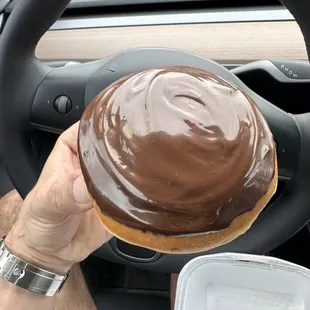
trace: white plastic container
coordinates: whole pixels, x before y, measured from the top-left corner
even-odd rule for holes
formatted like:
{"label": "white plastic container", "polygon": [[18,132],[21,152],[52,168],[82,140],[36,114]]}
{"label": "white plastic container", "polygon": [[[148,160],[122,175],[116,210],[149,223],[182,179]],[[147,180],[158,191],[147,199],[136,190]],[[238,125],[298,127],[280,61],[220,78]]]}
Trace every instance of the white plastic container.
{"label": "white plastic container", "polygon": [[292,263],[271,257],[242,254],[224,253],[199,257],[191,261],[184,267],[179,276],[176,297],[175,310],[310,310],[310,270]]}

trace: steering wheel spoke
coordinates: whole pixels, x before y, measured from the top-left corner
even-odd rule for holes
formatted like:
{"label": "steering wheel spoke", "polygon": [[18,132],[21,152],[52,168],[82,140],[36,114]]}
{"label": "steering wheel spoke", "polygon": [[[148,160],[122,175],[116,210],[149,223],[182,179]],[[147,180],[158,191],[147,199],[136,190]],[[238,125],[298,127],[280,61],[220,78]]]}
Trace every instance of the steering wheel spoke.
{"label": "steering wheel spoke", "polygon": [[37,90],[33,103],[31,114],[31,123],[33,127],[44,131],[48,131],[56,133],[60,133],[79,120],[85,108],[85,88],[88,80],[92,72],[97,68],[98,64],[94,63],[90,63],[86,64],[81,64],[54,69],[48,74],[40,84]]}

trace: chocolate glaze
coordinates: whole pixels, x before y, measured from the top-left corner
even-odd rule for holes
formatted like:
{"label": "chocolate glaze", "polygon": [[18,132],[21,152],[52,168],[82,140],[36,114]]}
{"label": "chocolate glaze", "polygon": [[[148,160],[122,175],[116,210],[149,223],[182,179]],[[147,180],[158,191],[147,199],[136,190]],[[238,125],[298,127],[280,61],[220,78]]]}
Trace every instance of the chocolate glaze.
{"label": "chocolate glaze", "polygon": [[118,222],[137,229],[167,235],[180,235],[222,230],[228,227],[235,217],[253,208],[267,191],[273,178],[275,169],[275,154],[273,138],[267,124],[252,99],[232,84],[208,72],[188,67],[169,67],[149,70],[130,75],[112,84],[97,96],[87,108],[81,120],[79,135],[79,149],[82,170],[90,193],[105,214]]}

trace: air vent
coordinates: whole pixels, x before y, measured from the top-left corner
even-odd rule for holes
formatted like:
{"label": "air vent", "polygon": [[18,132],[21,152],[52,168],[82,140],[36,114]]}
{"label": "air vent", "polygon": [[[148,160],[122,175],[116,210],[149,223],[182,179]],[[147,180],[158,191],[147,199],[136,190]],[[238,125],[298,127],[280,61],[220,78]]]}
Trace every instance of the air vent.
{"label": "air vent", "polygon": [[[117,27],[136,26],[146,26],[177,24],[218,23],[235,22],[285,21],[294,19],[287,9],[281,5],[278,0],[254,0],[250,1],[240,0],[165,0],[73,0],[69,5],[60,19],[52,26],[51,30],[87,28]],[[14,0],[7,8],[6,12],[9,13],[20,0]]]}
{"label": "air vent", "polygon": [[[128,6],[135,10],[144,10],[152,5],[152,9],[160,10],[161,9],[169,9],[176,8],[176,4],[178,9],[211,8],[226,8],[266,6],[271,6],[280,5],[280,2],[277,0],[251,0],[253,1],[238,0],[232,1],[234,0],[72,0],[68,6],[68,11],[69,9],[78,10],[84,10],[85,15],[85,9],[94,9],[103,8],[107,9],[107,7],[113,8],[112,11],[121,6],[127,7]],[[6,11],[11,13],[11,11],[19,0],[13,0],[11,4],[7,7]],[[10,0],[4,0],[2,1],[10,2]],[[95,13],[98,14],[98,11]]]}

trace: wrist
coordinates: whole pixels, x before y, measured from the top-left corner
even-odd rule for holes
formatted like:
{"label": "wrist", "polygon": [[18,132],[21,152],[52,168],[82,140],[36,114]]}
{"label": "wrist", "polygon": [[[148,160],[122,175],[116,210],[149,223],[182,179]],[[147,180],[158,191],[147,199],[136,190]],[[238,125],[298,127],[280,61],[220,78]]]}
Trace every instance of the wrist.
{"label": "wrist", "polygon": [[73,264],[69,262],[60,259],[56,257],[51,254],[41,252],[34,248],[27,245],[22,236],[16,237],[12,231],[8,235],[5,240],[5,246],[12,254],[26,262],[35,266],[43,269],[60,275],[66,275],[71,268]]}
{"label": "wrist", "polygon": [[19,287],[1,278],[0,279],[0,287],[1,295],[0,310],[15,309],[13,310],[32,309],[48,309],[50,310],[55,308],[56,298],[52,298],[44,295],[37,294]]}

